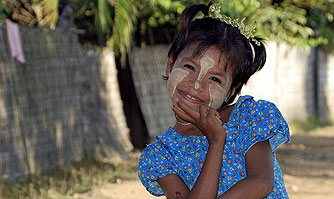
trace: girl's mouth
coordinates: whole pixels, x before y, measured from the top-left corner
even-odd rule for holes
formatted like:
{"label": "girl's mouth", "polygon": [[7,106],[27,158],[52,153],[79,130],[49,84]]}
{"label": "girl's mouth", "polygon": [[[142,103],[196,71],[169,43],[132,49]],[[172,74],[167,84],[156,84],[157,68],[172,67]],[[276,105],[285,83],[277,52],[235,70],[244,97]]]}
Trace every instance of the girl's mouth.
{"label": "girl's mouth", "polygon": [[187,101],[188,101],[195,104],[201,104],[205,101],[200,100],[200,99],[189,94],[183,91],[179,90],[180,95]]}

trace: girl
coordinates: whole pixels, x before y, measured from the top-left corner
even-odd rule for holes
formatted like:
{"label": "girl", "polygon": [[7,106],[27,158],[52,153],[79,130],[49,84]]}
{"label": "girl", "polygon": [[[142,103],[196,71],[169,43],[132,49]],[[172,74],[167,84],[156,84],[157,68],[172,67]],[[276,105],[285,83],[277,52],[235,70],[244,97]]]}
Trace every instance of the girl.
{"label": "girl", "polygon": [[155,141],[146,147],[139,160],[139,177],[146,188],[152,195],[159,196],[166,195],[167,199],[178,198],[198,198],[202,199],[211,198],[288,198],[275,152],[280,144],[290,140],[288,126],[281,114],[274,104],[263,100],[256,101],[250,96],[239,97],[235,104],[232,104],[242,87],[254,73],[262,68],[265,63],[266,57],[265,48],[260,38],[248,38],[238,28],[220,19],[209,17],[194,20],[195,15],[201,11],[206,17],[209,13],[210,5],[199,4],[191,6],[185,9],[182,15],[181,28],[173,42],[168,54],[168,61],[166,73],[168,93],[173,101],[173,108],[177,121],[173,128],[169,128],[166,132],[158,136]]}

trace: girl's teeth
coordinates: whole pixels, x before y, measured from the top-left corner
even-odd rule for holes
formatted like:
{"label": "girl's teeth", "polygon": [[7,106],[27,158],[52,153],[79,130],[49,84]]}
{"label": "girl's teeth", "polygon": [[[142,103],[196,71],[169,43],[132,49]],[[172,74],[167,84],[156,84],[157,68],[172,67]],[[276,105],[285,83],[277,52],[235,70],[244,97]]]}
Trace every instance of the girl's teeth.
{"label": "girl's teeth", "polygon": [[189,95],[186,96],[191,99],[193,100],[198,101],[199,101],[199,100]]}

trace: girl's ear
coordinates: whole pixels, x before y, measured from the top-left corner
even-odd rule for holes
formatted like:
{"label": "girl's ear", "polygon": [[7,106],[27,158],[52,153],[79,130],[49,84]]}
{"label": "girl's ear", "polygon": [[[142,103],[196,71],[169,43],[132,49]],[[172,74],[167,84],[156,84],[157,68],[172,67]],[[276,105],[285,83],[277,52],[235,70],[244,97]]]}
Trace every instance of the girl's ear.
{"label": "girl's ear", "polygon": [[166,70],[166,77],[169,77],[170,73],[173,68],[174,63],[173,60],[172,56],[169,56],[168,59]]}

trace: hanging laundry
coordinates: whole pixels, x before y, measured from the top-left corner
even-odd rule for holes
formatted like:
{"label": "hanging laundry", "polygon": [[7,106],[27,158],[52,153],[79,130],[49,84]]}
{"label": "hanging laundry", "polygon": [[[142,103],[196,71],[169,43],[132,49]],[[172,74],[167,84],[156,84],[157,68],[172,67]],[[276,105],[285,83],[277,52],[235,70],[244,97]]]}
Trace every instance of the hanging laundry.
{"label": "hanging laundry", "polygon": [[12,57],[16,59],[19,62],[23,64],[26,62],[25,59],[22,48],[21,38],[20,35],[19,28],[18,24],[15,23],[8,19],[5,20],[7,32],[9,44],[11,52]]}

